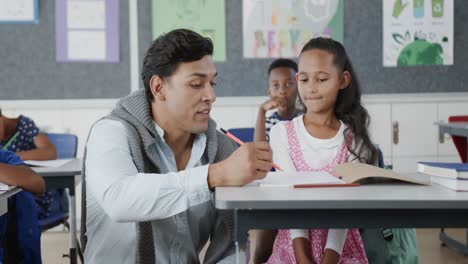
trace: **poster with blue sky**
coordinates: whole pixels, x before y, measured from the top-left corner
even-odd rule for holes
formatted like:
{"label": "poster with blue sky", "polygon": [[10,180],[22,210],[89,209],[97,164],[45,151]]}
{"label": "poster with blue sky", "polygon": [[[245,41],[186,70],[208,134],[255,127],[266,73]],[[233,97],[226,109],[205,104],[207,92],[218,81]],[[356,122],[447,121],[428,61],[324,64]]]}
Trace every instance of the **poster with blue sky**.
{"label": "poster with blue sky", "polygon": [[453,65],[454,23],[454,0],[383,0],[383,65],[387,67],[429,65]]}

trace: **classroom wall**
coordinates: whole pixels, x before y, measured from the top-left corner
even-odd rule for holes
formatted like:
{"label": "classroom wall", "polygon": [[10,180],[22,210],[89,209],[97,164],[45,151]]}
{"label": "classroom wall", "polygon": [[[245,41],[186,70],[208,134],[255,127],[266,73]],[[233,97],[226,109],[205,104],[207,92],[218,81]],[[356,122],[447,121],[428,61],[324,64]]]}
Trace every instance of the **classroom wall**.
{"label": "classroom wall", "polygon": [[0,81],[0,100],[58,99],[85,98],[116,98],[126,96],[129,91],[129,44],[128,1],[120,1],[120,63],[56,63],[55,24],[55,0],[39,1],[39,24],[0,24]]}
{"label": "classroom wall", "polygon": [[[17,101],[1,101],[3,115],[12,117],[22,114],[32,118],[44,132],[71,133],[78,135],[78,157],[82,156],[89,130],[93,123],[110,112],[113,108],[118,99],[94,100],[39,100]],[[435,114],[423,113],[429,116],[430,125],[439,120],[446,120],[449,115],[468,113],[468,93],[435,93],[431,94],[400,94],[364,95],[362,100],[371,118],[370,132],[374,142],[379,144],[388,160],[391,160],[392,152],[392,120],[399,117],[392,117],[392,109],[400,105],[407,105],[406,111],[409,115],[421,104],[433,104]],[[212,109],[211,116],[217,123],[218,128],[222,127],[226,129],[242,127],[254,127],[259,105],[268,99],[265,95],[255,97],[218,97]],[[455,148],[449,143],[445,142],[446,148],[443,152],[444,157],[450,154],[456,156]],[[410,129],[421,131],[416,125]]]}
{"label": "classroom wall", "polygon": [[[120,62],[115,64],[87,63],[59,64],[55,62],[55,1],[50,1],[40,1],[39,9],[40,21],[38,25],[0,25],[0,68],[0,85],[1,89],[0,100],[53,99],[121,98],[130,92],[129,39],[129,26],[128,1],[120,0]],[[344,42],[362,85],[364,94],[455,92],[468,91],[466,84],[468,80],[468,53],[463,51],[468,50],[468,6],[464,0],[455,0],[455,17],[454,66],[438,66],[382,68],[382,1],[346,0],[344,4]],[[226,0],[226,10],[227,62],[216,63],[219,74],[217,96],[264,96],[267,87],[266,70],[272,59],[242,59],[242,0]],[[139,0],[138,5],[138,21],[139,59],[140,65],[145,52],[153,38],[151,34],[151,0]]]}
{"label": "classroom wall", "polygon": [[[55,58],[51,53],[55,54],[52,30],[45,36],[50,39],[43,43],[34,37],[36,28],[27,24],[19,31],[0,25],[0,65],[7,63],[0,72],[0,106],[7,117],[22,114],[32,117],[45,132],[64,132],[77,134],[79,139],[78,157],[82,155],[89,129],[94,122],[109,112],[117,100],[108,98],[122,97],[129,92],[129,68],[122,65],[104,65],[111,68],[102,75],[102,79],[91,81],[94,73],[100,73],[102,65],[77,64],[73,65],[53,65]],[[433,67],[391,68],[381,72],[366,70],[363,75],[375,78],[370,86],[361,78],[365,88],[363,101],[372,118],[371,133],[374,141],[379,143],[389,164],[395,162],[405,171],[414,170],[413,166],[420,157],[405,157],[393,161],[391,139],[392,109],[400,104],[410,105],[433,104],[436,110],[432,121],[445,120],[448,115],[456,113],[463,114],[468,113],[468,94],[466,89],[468,64],[465,52],[468,38],[465,40],[468,6],[465,7],[463,0],[455,0],[456,17],[455,34],[460,37],[455,46],[455,66]],[[254,66],[255,78],[232,73],[236,67],[225,64],[216,64],[222,76],[239,76],[220,79],[223,87],[235,87],[228,91],[217,87],[218,98],[211,115],[223,128],[250,127],[254,124],[258,107],[266,98],[263,93],[266,83],[265,76],[261,76],[261,72],[265,70],[271,60],[258,60],[256,64],[250,64],[239,58],[237,63]],[[359,49],[349,51],[356,68],[369,67],[381,62],[381,33],[373,33],[377,46],[370,46],[369,30],[346,22],[345,27],[345,38],[351,39]],[[381,1],[345,0],[345,22],[352,18],[361,23],[372,21],[381,22],[376,5]],[[140,0],[138,8],[140,16],[138,22],[139,32],[143,32],[139,45],[139,54],[140,60],[151,40],[148,27],[151,22],[149,11],[149,1]],[[435,143],[442,160],[447,161],[456,158],[455,150],[449,138],[443,143]],[[41,1],[41,23],[37,27],[48,25],[53,28],[53,16],[47,16],[46,9],[51,1]],[[239,0],[227,0],[225,9],[233,11],[227,14],[228,19],[239,19],[234,17],[240,15],[233,10],[240,11]],[[128,49],[128,29],[128,25],[121,19],[121,49]],[[238,43],[241,37],[240,33],[228,28],[227,34],[233,43]],[[121,17],[127,16],[126,1],[121,1]],[[244,89],[252,90],[252,97],[230,96],[244,93]],[[19,35],[20,42],[16,43],[2,36]],[[228,51],[228,59],[232,59],[233,54],[242,54],[239,45],[235,51]],[[81,185],[76,188],[77,204],[80,200]],[[412,83],[403,84],[398,78],[403,77],[410,79]],[[460,91],[463,93],[431,93],[435,91]],[[47,71],[48,66],[60,73],[57,76]],[[415,126],[410,128],[421,132],[421,127]],[[28,43],[39,42],[32,49]],[[248,84],[238,81],[240,75]],[[122,61],[128,61],[128,56],[121,56]],[[262,87],[262,92],[256,90],[251,87]],[[369,10],[377,10],[377,13],[367,14]],[[13,47],[17,47],[21,52],[13,52]],[[81,206],[77,205],[79,217]],[[356,7],[351,7],[349,3],[355,3]],[[412,91],[419,91],[422,93],[407,93]],[[370,57],[366,52],[377,55]],[[359,13],[358,5],[363,9]],[[64,100],[52,100],[57,97]],[[33,66],[26,66],[29,61]],[[12,58],[12,54],[18,55]]]}

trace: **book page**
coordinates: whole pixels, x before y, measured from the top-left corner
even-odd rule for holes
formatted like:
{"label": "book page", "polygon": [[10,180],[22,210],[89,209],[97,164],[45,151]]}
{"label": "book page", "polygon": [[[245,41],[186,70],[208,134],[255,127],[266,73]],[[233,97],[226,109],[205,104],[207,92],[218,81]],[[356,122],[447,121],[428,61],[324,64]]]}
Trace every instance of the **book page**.
{"label": "book page", "polygon": [[410,177],[403,175],[397,173],[393,171],[387,170],[374,166],[366,164],[354,162],[352,163],[346,163],[338,164],[335,168],[333,172],[336,175],[341,176],[343,181],[347,183],[361,183],[365,180],[371,178],[378,178],[383,179],[396,180],[411,183],[425,185],[430,185],[430,182],[421,181],[420,179],[414,179],[414,177]]}
{"label": "book page", "polygon": [[284,172],[278,171],[276,172],[269,172],[265,178],[261,180],[257,180],[247,185],[248,186],[273,187],[291,187],[295,185],[310,184],[340,184],[345,183],[335,176],[327,172],[317,171],[319,172]]}

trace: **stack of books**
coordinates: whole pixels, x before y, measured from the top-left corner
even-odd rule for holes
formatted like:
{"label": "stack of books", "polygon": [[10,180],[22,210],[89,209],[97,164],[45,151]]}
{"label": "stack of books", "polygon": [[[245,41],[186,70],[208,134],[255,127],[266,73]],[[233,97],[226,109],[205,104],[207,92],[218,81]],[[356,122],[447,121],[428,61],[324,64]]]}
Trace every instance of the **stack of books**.
{"label": "stack of books", "polygon": [[457,191],[468,191],[468,163],[454,163],[432,162],[418,162],[418,172],[426,174],[431,176],[431,182],[451,189]]}

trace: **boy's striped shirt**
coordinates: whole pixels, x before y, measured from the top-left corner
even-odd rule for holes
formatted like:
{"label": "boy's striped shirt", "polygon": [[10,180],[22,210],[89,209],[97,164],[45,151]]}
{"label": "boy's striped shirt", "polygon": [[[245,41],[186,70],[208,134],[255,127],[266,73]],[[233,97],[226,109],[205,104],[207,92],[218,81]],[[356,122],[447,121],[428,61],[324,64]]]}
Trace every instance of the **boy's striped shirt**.
{"label": "boy's striped shirt", "polygon": [[[289,119],[283,119],[280,115],[279,117],[278,110],[276,109],[269,111],[266,112],[265,117],[265,124],[266,138],[268,142],[269,140],[269,133],[272,127],[276,124],[281,121],[288,121]],[[291,119],[292,119],[299,115],[301,111],[297,111],[296,109],[296,111],[292,118]]]}

